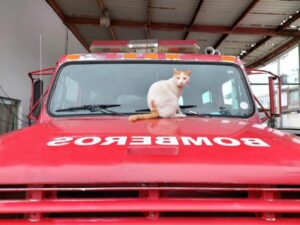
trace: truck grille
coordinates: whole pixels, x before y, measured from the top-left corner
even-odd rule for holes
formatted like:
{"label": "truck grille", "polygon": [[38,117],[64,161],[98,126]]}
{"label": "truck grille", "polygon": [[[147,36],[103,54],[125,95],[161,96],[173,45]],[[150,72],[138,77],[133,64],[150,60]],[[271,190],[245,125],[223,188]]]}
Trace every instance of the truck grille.
{"label": "truck grille", "polygon": [[84,186],[80,185],[62,186],[45,185],[41,186],[0,186],[0,224],[38,224],[82,225],[87,224],[126,224],[135,225],[142,224],[175,225],[204,224],[229,224],[233,225],[238,224],[248,225],[257,224],[300,224],[300,186],[280,186],[218,185],[192,184],[183,186],[182,184],[137,184],[125,185],[119,184],[114,186],[102,185],[94,185]]}

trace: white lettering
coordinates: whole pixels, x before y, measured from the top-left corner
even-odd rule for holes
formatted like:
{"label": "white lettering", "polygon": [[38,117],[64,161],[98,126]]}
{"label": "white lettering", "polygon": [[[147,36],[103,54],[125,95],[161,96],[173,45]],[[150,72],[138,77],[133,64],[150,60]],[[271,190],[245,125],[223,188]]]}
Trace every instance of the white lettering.
{"label": "white lettering", "polygon": [[74,144],[81,146],[87,146],[94,145],[100,143],[101,139],[100,137],[83,137],[76,139],[74,142]]}
{"label": "white lettering", "polygon": [[131,140],[130,145],[151,145],[151,137],[147,136],[132,136]]}
{"label": "white lettering", "polygon": [[156,137],[156,141],[155,143],[159,145],[179,145],[178,141],[176,137],[172,137],[158,136],[160,137]]}
{"label": "white lettering", "polygon": [[217,137],[219,138],[214,138],[213,141],[218,144],[224,146],[239,146],[240,144],[241,143],[237,140],[232,138],[221,137]]}
{"label": "white lettering", "polygon": [[[103,142],[101,144],[101,138],[97,136],[89,136],[85,137],[80,137],[76,139],[73,137],[59,137],[55,138],[47,143],[48,146],[64,146],[73,143],[79,146],[89,146],[98,144],[102,146],[106,146],[114,144],[119,145],[135,145],[168,145],[170,146],[179,145],[179,140],[181,145],[190,146],[213,146],[216,144],[223,146],[239,146],[242,144],[246,146],[259,147],[270,147],[270,145],[258,138],[243,138],[237,139],[226,137],[217,137],[210,139],[207,137],[193,137],[185,136],[181,137],[171,136],[159,136],[155,137],[147,136],[134,136],[130,137],[124,136],[111,136],[103,138]],[[151,143],[153,139],[154,143]],[[129,143],[127,143],[128,139]]]}
{"label": "white lettering", "polygon": [[270,147],[269,145],[260,139],[258,138],[241,138],[241,141],[243,141],[245,145],[249,146],[262,147]]}
{"label": "white lettering", "polygon": [[120,137],[106,137],[104,142],[100,145],[109,145],[113,143],[117,143],[117,145],[125,145],[127,140],[127,137],[123,136],[118,136]]}
{"label": "white lettering", "polygon": [[47,145],[50,146],[63,146],[69,144],[71,140],[72,141],[74,138],[72,137],[57,137],[59,138],[54,138],[53,140],[48,142]]}
{"label": "white lettering", "polygon": [[181,137],[181,139],[184,145],[191,145],[191,143],[197,146],[201,146],[203,143],[204,142],[207,146],[211,146],[213,145],[210,140],[206,137],[197,137],[196,140],[190,137]]}

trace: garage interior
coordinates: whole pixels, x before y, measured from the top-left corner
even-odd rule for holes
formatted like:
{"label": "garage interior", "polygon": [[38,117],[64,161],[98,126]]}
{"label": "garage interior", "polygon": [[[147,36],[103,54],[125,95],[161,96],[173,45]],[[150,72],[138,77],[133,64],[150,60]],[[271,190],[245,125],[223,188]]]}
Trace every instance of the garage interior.
{"label": "garage interior", "polygon": [[[152,0],[47,0],[43,1],[27,0],[5,0],[0,2],[0,25],[3,29],[0,41],[0,46],[2,50],[0,54],[0,83],[1,87],[0,94],[0,130],[1,134],[26,126],[31,92],[30,85],[27,73],[38,68],[54,66],[59,57],[65,54],[90,52],[89,47],[93,40],[136,40],[140,39],[181,40],[196,39],[201,48],[200,53],[204,53],[204,49],[208,46],[218,49],[225,55],[239,56],[243,61],[246,67],[269,70],[281,76],[284,83],[282,96],[283,112],[279,125],[286,128],[300,129],[300,93],[299,89],[300,75],[299,69],[300,23],[300,0],[294,0]],[[263,102],[266,97],[263,92],[259,98]],[[264,88],[261,84],[256,83],[258,88]]]}

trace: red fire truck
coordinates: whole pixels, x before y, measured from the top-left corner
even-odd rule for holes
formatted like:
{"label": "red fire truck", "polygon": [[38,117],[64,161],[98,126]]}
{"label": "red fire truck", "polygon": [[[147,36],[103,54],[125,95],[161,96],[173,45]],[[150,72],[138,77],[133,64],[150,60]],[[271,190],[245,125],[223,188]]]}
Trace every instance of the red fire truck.
{"label": "red fire truck", "polygon": [[[223,55],[211,48],[206,49],[206,54],[198,54],[199,48],[195,41],[95,41],[91,47],[91,53],[66,55],[61,58],[55,67],[29,73],[33,86],[30,117],[33,126],[0,137],[0,224],[73,225],[109,225],[118,224],[137,225],[142,224],[165,225],[194,225],[198,224],[231,225],[300,224],[300,138],[272,128],[275,117],[280,114],[280,90],[280,81],[274,73],[269,75],[270,109],[264,109],[252,92],[246,74],[254,75],[263,72],[255,69],[247,71],[238,57]],[[179,105],[186,118],[155,119],[131,122],[127,118],[133,114],[149,112],[146,99],[149,86],[156,81],[170,78],[174,67],[181,70],[192,70],[190,83],[179,100]],[[49,87],[44,92],[41,76],[52,75]],[[268,119],[270,126],[265,125]]]}

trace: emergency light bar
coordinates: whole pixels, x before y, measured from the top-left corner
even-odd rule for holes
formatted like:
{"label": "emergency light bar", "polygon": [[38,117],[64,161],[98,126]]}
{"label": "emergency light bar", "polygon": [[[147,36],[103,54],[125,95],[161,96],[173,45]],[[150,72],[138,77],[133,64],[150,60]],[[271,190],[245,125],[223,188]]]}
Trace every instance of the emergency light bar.
{"label": "emergency light bar", "polygon": [[129,41],[93,41],[90,47],[90,51],[93,53],[199,53],[200,48],[195,40],[133,40]]}
{"label": "emergency light bar", "polygon": [[144,48],[157,48],[158,46],[158,40],[157,40],[151,39],[153,40],[130,40],[128,43],[128,47],[132,49],[137,48],[143,49]]}

